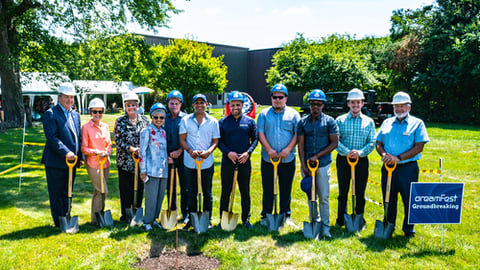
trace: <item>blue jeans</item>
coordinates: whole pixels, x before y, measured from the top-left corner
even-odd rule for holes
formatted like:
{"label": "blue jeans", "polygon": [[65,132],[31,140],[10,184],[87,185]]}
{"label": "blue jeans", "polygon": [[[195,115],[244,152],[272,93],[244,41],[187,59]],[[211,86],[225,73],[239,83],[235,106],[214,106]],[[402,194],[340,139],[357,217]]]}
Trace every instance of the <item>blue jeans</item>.
{"label": "blue jeans", "polygon": [[[191,169],[186,167],[184,168],[185,186],[185,192],[187,196],[187,202],[186,200],[187,208],[187,213],[198,212],[197,201],[198,190],[197,177],[197,169]],[[214,166],[201,170],[201,181],[203,200],[203,212],[209,211],[211,217],[213,203],[212,190],[212,180],[214,172]]]}
{"label": "blue jeans", "polygon": [[[390,195],[387,220],[392,224],[396,224],[395,223],[397,212],[397,208],[398,192],[401,195],[404,208],[404,216],[402,229],[405,234],[410,234],[415,233],[414,226],[408,224],[409,205],[410,187],[412,182],[418,182],[419,169],[418,165],[416,161],[403,164],[398,164],[392,175]],[[387,171],[383,165],[381,170],[382,174],[382,187],[384,202],[385,202],[386,189],[387,179]]]}

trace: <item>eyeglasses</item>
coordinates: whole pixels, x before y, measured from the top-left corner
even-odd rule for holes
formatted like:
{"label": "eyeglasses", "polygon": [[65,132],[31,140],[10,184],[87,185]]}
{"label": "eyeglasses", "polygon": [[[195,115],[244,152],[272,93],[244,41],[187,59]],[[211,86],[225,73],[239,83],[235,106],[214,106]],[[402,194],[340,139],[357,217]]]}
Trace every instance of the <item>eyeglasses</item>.
{"label": "eyeglasses", "polygon": [[324,105],[324,103],[310,103],[308,104],[312,107],[320,107]]}
{"label": "eyeglasses", "polygon": [[285,96],[271,96],[273,100],[274,99],[282,100]]}
{"label": "eyeglasses", "polygon": [[102,110],[98,110],[100,111],[94,110],[90,111],[93,113],[91,114],[102,114],[105,112]]}
{"label": "eyeglasses", "polygon": [[166,118],[163,116],[153,116],[153,119],[158,120],[158,119],[162,120]]}

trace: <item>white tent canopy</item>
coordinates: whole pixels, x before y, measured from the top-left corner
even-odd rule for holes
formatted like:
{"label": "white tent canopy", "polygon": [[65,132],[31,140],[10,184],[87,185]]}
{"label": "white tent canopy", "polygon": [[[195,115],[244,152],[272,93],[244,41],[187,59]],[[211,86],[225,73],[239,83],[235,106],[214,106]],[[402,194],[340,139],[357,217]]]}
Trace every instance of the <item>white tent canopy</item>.
{"label": "white tent canopy", "polygon": [[107,108],[107,94],[122,94],[122,96],[127,92],[137,87],[130,82],[126,81],[117,82],[109,81],[87,80],[74,80],[73,83],[75,86],[76,90],[80,97],[81,101],[81,106],[86,109],[88,103],[87,96],[89,94],[102,94],[105,105]]}

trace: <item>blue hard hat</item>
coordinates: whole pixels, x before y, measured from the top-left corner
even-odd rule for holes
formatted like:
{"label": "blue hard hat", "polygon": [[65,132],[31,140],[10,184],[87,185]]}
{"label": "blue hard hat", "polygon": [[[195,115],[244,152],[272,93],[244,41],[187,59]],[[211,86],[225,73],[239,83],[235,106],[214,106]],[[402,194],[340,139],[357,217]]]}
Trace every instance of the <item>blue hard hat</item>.
{"label": "blue hard hat", "polygon": [[167,111],[165,106],[161,103],[156,103],[153,105],[152,106],[150,110],[150,117],[152,117],[152,114],[154,111],[159,109],[164,110],[165,114],[166,114]]}
{"label": "blue hard hat", "polygon": [[307,176],[309,177],[304,177],[301,181],[301,183],[300,183],[302,191],[304,191],[307,195],[307,196],[310,200],[311,195],[312,183],[312,176]]}
{"label": "blue hard hat", "polygon": [[308,97],[308,101],[312,101],[314,100],[326,102],[326,96],[324,92],[322,90],[318,89],[314,89],[309,95]]}
{"label": "blue hard hat", "polygon": [[167,103],[170,98],[176,98],[180,100],[182,104],[183,102],[183,96],[180,91],[176,90],[172,90],[174,91],[169,92],[167,96]]}
{"label": "blue hard hat", "polygon": [[203,99],[206,103],[207,101],[207,99],[205,95],[200,93],[198,94],[196,94],[193,98],[192,103],[196,103],[194,102],[199,98]]}
{"label": "blue hard hat", "polygon": [[230,103],[232,101],[242,101],[243,103],[244,99],[244,95],[238,91],[234,90],[236,91],[233,91],[229,94],[227,98],[227,102]]}
{"label": "blue hard hat", "polygon": [[279,84],[274,85],[271,90],[270,93],[271,96],[274,92],[281,92],[285,94],[287,97],[288,95],[288,91],[285,85],[279,83]]}

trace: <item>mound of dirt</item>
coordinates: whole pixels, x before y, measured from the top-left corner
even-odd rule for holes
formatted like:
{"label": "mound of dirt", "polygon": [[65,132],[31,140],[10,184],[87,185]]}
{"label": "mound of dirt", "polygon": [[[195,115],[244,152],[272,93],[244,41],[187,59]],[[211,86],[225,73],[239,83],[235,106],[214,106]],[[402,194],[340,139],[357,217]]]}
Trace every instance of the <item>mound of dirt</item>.
{"label": "mound of dirt", "polygon": [[190,269],[194,270],[213,269],[218,269],[221,265],[220,261],[216,259],[205,256],[200,253],[187,254],[183,252],[172,250],[166,250],[161,253],[158,257],[151,257],[144,260],[137,265],[137,268],[142,269]]}

